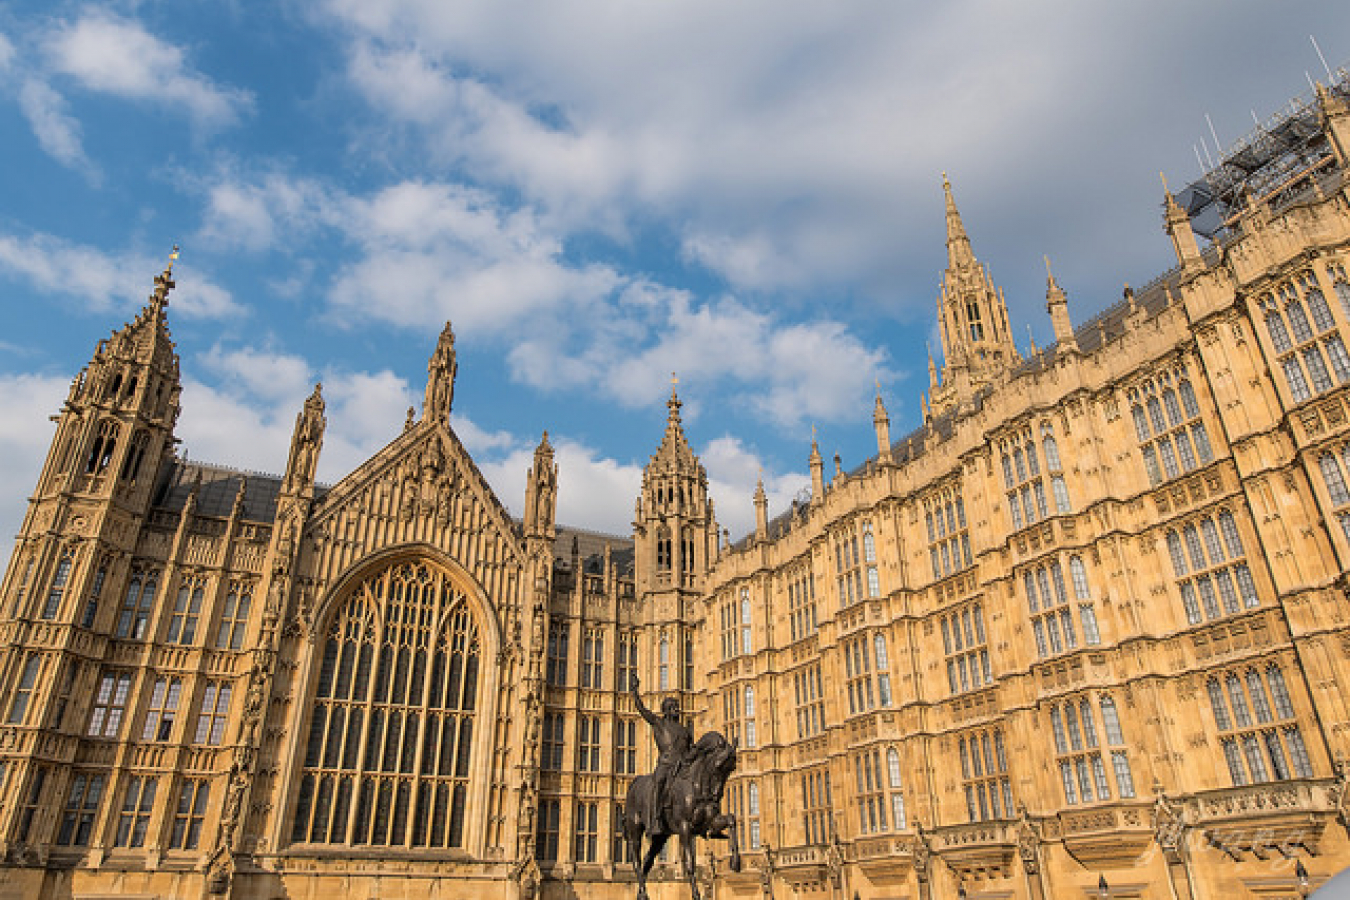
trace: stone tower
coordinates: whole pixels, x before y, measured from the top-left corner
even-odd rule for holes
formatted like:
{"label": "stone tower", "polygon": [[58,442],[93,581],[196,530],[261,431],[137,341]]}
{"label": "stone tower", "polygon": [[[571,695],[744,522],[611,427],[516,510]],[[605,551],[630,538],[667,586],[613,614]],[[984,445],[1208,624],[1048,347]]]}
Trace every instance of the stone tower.
{"label": "stone tower", "polygon": [[1012,338],[1005,301],[1001,290],[995,288],[983,265],[976,259],[952,195],[951,186],[944,173],[943,182],[946,211],[948,265],[941,284],[938,306],[944,361],[940,382],[932,387],[931,412],[935,417],[967,401],[980,389],[998,380],[1020,359]]}
{"label": "stone tower", "polygon": [[672,388],[665,432],[661,443],[645,469],[641,493],[636,505],[634,528],[635,582],[651,662],[649,680],[644,680],[644,691],[686,692],[694,688],[695,627],[702,614],[700,602],[703,579],[716,553],[718,532],[712,502],[708,497],[706,472],[685,437],[680,416],[681,402]]}

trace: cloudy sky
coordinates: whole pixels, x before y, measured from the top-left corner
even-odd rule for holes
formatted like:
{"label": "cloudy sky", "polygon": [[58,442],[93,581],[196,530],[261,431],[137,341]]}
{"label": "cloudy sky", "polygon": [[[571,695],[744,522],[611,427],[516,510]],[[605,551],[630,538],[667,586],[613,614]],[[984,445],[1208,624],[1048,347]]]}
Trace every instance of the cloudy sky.
{"label": "cloudy sky", "polygon": [[292,420],[314,380],[324,381],[330,423],[319,476],[334,482],[399,431],[407,406],[420,402],[427,358],[444,321],[453,320],[461,355],[453,423],[508,507],[520,511],[528,455],[546,427],[560,452],[562,521],[620,533],[627,529],[642,467],[660,439],[672,371],[679,373],[688,436],[708,467],[721,520],[739,535],[752,523],[751,490],[761,470],[776,511],[804,486],[811,430],[851,468],[875,450],[870,411],[878,383],[898,436],[916,426],[944,250],[941,172],[949,173],[976,252],[1006,292],[1017,335],[1047,341],[1042,254],[1048,254],[1080,322],[1173,263],[1160,223],[1160,169],[1176,187],[1199,174],[1198,156],[1239,139],[1326,73],[1310,35],[1334,68],[1350,60],[1350,5],[1325,3],[807,2],[536,3],[406,0],[65,3],[19,1],[0,8],[0,533],[15,534],[68,385],[101,339],[136,313],[174,243],[182,245],[170,315],[185,380],[178,434],[189,457],[272,473],[282,469]]}

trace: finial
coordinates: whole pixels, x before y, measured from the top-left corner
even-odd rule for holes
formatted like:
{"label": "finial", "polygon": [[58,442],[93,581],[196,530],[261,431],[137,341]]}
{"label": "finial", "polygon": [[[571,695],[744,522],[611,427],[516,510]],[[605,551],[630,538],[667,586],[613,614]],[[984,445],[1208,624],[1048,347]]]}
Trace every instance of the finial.
{"label": "finial", "polygon": [[1027,328],[1030,347],[1030,354],[1034,357],[1038,352],[1038,350],[1034,340],[1034,336],[1031,324],[1027,323]]}
{"label": "finial", "polygon": [[173,266],[179,255],[179,246],[175,243],[173,246],[165,272],[167,274],[171,273]]}
{"label": "finial", "polygon": [[1053,283],[1054,279],[1050,261],[1048,255],[1043,255],[1047,273],[1047,279]]}
{"label": "finial", "polygon": [[1170,192],[1166,177],[1164,172],[1160,171],[1159,173],[1162,184],[1165,194],[1170,194]]}

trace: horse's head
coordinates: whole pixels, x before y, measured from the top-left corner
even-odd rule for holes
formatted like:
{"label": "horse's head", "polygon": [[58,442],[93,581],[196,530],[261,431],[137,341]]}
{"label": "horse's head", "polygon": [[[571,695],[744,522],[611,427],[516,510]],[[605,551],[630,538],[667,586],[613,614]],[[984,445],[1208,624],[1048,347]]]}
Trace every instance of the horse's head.
{"label": "horse's head", "polygon": [[736,767],[736,747],[719,732],[711,731],[702,736],[695,745],[698,758],[713,781],[720,786]]}

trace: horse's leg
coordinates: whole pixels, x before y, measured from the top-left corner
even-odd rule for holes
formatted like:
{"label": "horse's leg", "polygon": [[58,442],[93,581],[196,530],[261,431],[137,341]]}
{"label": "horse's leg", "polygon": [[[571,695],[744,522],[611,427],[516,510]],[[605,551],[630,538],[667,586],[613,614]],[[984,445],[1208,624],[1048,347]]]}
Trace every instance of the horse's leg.
{"label": "horse's leg", "polygon": [[647,896],[645,885],[645,873],[642,867],[642,848],[643,826],[639,821],[631,820],[624,823],[624,830],[626,842],[629,849],[630,860],[633,867],[638,885],[637,900],[646,900]]}
{"label": "horse's leg", "polygon": [[680,834],[681,854],[684,871],[690,886],[692,900],[700,900],[696,876],[696,856],[695,852],[696,838],[691,832],[689,824],[685,822]]}
{"label": "horse's leg", "polygon": [[648,849],[641,870],[641,876],[645,885],[645,878],[649,873],[654,864],[656,858],[669,838],[669,834],[655,834],[648,832]]}
{"label": "horse's leg", "polygon": [[729,868],[734,872],[741,872],[742,864],[737,834],[737,824],[735,814],[727,813],[725,817],[727,821],[727,831],[730,853]]}

